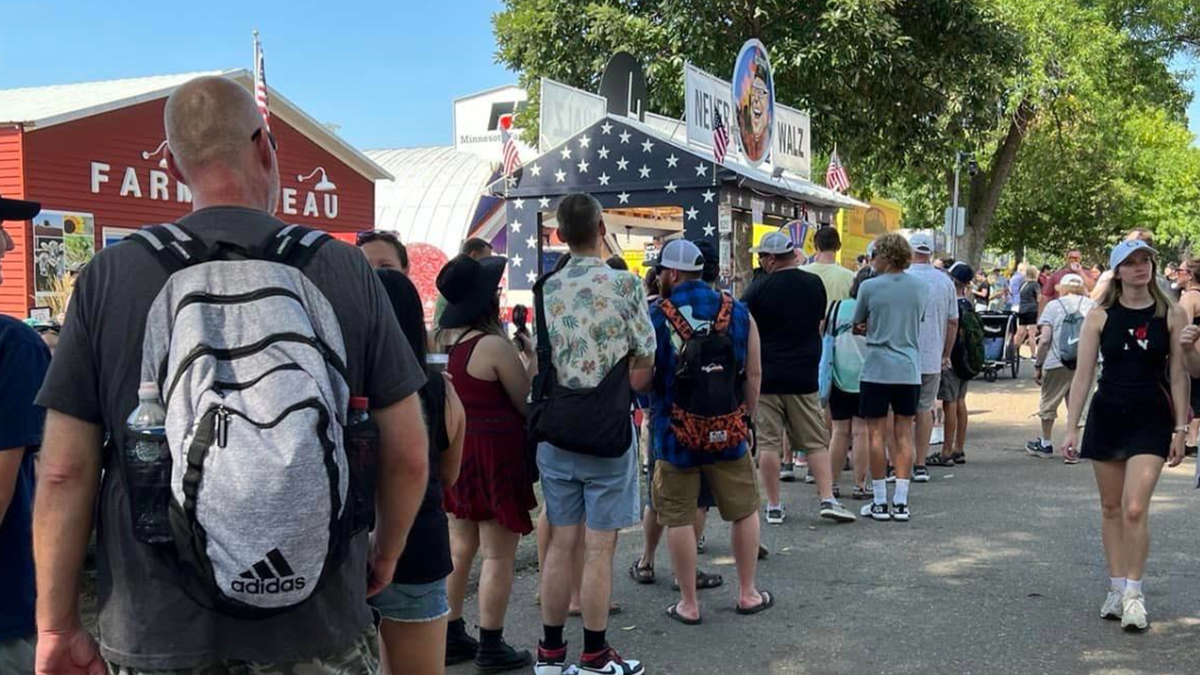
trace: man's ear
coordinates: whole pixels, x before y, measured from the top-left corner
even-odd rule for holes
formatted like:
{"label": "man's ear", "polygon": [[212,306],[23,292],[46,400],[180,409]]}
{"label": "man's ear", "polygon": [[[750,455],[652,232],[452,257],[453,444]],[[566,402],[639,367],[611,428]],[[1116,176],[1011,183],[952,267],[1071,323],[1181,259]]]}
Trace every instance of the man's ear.
{"label": "man's ear", "polygon": [[164,150],[164,156],[166,160],[168,173],[177,181],[185,185],[190,184],[182,172],[173,154],[169,145]]}

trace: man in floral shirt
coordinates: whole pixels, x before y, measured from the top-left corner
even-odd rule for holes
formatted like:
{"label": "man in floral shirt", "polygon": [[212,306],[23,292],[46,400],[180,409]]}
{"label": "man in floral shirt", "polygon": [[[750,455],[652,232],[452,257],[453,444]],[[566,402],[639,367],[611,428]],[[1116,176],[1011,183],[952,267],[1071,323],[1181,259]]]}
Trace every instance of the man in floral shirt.
{"label": "man in floral shirt", "polygon": [[[640,521],[637,453],[632,447],[619,458],[603,458],[569,452],[544,442],[538,448],[538,463],[551,535],[542,576],[541,591],[544,637],[538,647],[536,675],[561,675],[565,668],[566,650],[563,634],[570,596],[572,554],[580,537],[584,538],[586,550],[581,599],[585,641],[578,671],[610,675],[640,675],[644,670],[639,662],[623,660],[605,640],[612,582],[612,563],[618,531]],[[565,197],[557,208],[558,235],[570,248],[571,260],[543,284],[543,300],[552,358],[560,385],[574,389],[596,387],[620,361],[628,356],[631,386],[645,390],[653,375],[656,334],[649,317],[644,287],[632,273],[609,268],[601,257],[605,230],[600,203],[587,194],[575,194]],[[587,420],[579,420],[579,434],[588,434]]]}

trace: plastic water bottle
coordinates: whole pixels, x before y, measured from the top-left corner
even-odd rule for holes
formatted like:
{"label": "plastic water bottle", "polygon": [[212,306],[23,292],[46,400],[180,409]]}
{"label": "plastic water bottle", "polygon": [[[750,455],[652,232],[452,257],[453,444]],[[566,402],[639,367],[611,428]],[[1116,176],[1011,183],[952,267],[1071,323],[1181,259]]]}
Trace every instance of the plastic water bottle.
{"label": "plastic water bottle", "polygon": [[171,493],[170,478],[172,462],[165,430],[166,412],[160,400],[159,386],[154,382],[142,382],[138,391],[139,403],[127,421],[127,438],[125,461],[127,484],[132,512],[135,537],[143,543],[162,544],[171,542],[168,514]]}
{"label": "plastic water bottle", "polygon": [[372,529],[374,525],[377,460],[380,433],[377,424],[369,414],[369,399],[365,397],[350,397],[349,412],[347,420],[345,449],[349,465],[350,485],[350,503],[353,515],[353,531]]}

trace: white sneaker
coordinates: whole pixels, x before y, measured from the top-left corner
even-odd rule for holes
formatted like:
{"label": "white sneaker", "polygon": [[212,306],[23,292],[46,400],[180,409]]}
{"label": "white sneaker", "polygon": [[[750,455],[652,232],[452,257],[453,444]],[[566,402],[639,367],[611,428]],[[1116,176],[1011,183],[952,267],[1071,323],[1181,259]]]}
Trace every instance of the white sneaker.
{"label": "white sneaker", "polygon": [[1141,631],[1146,629],[1148,625],[1147,613],[1143,593],[1126,593],[1122,600],[1122,615],[1121,622],[1122,628],[1128,631]]}
{"label": "white sneaker", "polygon": [[776,525],[784,523],[785,513],[782,507],[771,507],[766,510],[766,522],[769,524]]}
{"label": "white sneaker", "polygon": [[1101,619],[1112,620],[1119,620],[1122,618],[1123,602],[1123,590],[1111,586],[1100,612]]}

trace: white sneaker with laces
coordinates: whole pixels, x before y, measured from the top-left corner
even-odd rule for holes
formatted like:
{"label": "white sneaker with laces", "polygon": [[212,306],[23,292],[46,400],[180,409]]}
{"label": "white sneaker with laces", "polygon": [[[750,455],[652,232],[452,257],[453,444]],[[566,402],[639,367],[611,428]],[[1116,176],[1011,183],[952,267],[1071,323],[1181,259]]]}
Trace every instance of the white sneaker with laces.
{"label": "white sneaker with laces", "polygon": [[1119,620],[1122,618],[1123,602],[1123,589],[1111,587],[1101,608],[1100,615],[1102,619],[1111,620]]}
{"label": "white sneaker with laces", "polygon": [[1122,628],[1128,631],[1138,631],[1145,630],[1148,625],[1147,613],[1143,594],[1126,592],[1123,597],[1122,604],[1122,615],[1121,622]]}

